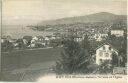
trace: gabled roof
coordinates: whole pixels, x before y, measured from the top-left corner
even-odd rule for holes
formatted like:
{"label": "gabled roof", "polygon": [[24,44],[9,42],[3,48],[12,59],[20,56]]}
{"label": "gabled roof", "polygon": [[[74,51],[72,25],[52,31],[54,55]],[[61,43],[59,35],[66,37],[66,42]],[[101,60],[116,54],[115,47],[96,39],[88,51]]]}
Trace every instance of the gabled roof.
{"label": "gabled roof", "polygon": [[122,29],[118,29],[114,28],[116,29],[111,29],[112,32],[112,30],[116,30],[125,31]]}
{"label": "gabled roof", "polygon": [[2,39],[6,39],[8,38],[2,37],[0,38]]}
{"label": "gabled roof", "polygon": [[112,47],[112,48],[118,52],[119,52],[114,46],[107,42],[102,42],[102,43],[98,45],[95,49],[96,51],[98,49],[104,45],[108,45]]}
{"label": "gabled roof", "polygon": [[42,36],[35,36],[40,39],[44,39],[44,37]]}

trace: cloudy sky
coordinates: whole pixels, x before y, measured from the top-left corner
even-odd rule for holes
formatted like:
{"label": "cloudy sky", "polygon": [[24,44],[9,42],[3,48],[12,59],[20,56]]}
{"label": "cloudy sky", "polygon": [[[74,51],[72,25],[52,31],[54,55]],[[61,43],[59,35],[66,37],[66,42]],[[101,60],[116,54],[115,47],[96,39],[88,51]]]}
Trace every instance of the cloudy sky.
{"label": "cloudy sky", "polygon": [[3,0],[2,9],[3,9],[2,14],[3,12],[3,23],[6,24],[30,24],[39,22],[43,20],[48,20],[61,18],[66,17],[78,16],[90,14],[100,12],[108,12],[116,14],[126,15],[126,0]]}

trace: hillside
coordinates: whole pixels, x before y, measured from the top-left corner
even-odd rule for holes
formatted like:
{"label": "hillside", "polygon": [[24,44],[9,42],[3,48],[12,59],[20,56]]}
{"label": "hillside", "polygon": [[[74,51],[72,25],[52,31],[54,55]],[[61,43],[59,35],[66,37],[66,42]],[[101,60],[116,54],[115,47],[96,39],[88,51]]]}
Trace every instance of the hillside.
{"label": "hillside", "polygon": [[28,26],[30,27],[34,30],[43,31],[58,32],[58,31],[60,32],[64,32],[68,30],[70,28],[76,28],[82,31],[84,30],[85,31],[90,31],[91,29],[95,29],[97,31],[102,31],[102,32],[107,30],[108,31],[110,29],[115,28],[119,29],[117,28],[125,29],[126,31],[127,25],[127,16],[125,15],[116,15],[111,13],[105,12],[99,12],[101,13],[97,13],[83,16],[71,17],[59,19],[47,21],[43,21],[34,26]]}
{"label": "hillside", "polygon": [[67,24],[82,23],[87,23],[102,22],[108,22],[109,23],[120,20],[124,20],[125,21],[127,19],[125,15],[116,15],[111,13],[105,12],[99,12],[101,13],[97,13],[83,16],[71,17],[59,19],[55,20],[43,21],[38,24],[39,25],[44,25],[42,26],[47,25],[54,25],[63,24]]}

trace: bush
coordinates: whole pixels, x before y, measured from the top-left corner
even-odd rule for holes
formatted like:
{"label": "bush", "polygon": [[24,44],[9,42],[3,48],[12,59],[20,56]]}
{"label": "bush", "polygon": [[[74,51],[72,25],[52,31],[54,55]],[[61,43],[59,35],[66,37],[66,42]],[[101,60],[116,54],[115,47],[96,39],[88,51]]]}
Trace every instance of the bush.
{"label": "bush", "polygon": [[5,41],[5,42],[1,44],[1,50],[4,51],[9,51],[13,50],[14,46],[13,43],[9,42],[10,41]]}
{"label": "bush", "polygon": [[99,68],[98,69],[100,74],[103,74],[112,73],[113,69],[113,66],[112,66],[110,61],[106,60],[99,66]]}
{"label": "bush", "polygon": [[82,48],[81,47],[78,42],[77,42],[72,39],[71,40],[67,40],[65,44],[64,43],[63,51],[61,53],[61,57],[56,63],[56,67],[55,65],[54,71],[58,74],[76,74],[80,73],[78,74],[82,73],[80,74],[84,73],[87,73],[88,70],[87,67],[89,64],[89,60],[88,55],[89,57],[88,51]]}

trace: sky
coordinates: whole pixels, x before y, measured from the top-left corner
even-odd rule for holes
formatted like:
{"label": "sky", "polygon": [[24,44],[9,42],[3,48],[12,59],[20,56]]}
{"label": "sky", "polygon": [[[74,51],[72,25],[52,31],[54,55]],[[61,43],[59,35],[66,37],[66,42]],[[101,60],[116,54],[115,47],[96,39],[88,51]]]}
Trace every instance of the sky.
{"label": "sky", "polygon": [[100,12],[108,12],[121,15],[126,15],[127,8],[126,3],[127,5],[127,0],[3,0],[2,6],[3,24],[8,24],[8,25],[12,24],[12,25],[16,24],[20,25],[25,24],[35,24],[41,21],[46,20],[50,20],[62,18],[66,17],[81,16],[90,14]]}

